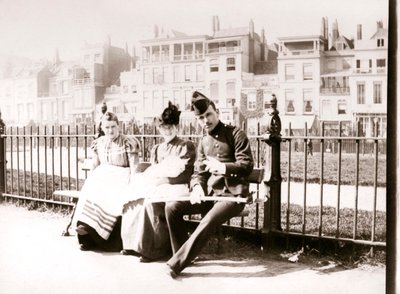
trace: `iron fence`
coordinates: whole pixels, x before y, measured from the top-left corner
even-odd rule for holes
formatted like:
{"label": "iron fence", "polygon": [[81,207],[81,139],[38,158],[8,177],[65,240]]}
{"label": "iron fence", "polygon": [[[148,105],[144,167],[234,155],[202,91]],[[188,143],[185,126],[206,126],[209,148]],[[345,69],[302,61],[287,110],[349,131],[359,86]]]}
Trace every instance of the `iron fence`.
{"label": "iron fence", "polygon": [[[280,128],[275,138],[261,133],[259,124],[257,134],[249,137],[256,167],[263,167],[266,171],[265,185],[251,187],[259,199],[266,195],[268,200],[263,204],[258,202],[248,205],[249,215],[245,218],[232,220],[226,225],[260,234],[299,236],[306,238],[329,239],[373,246],[386,246],[386,211],[381,204],[386,202],[385,188],[386,184],[386,138],[345,137],[309,136],[306,130],[303,136],[280,136]],[[10,127],[6,129],[0,140],[3,167],[1,171],[3,197],[17,199],[21,201],[35,201],[58,205],[73,205],[70,199],[53,195],[53,190],[80,190],[88,173],[82,169],[84,159],[90,155],[90,147],[95,135],[95,127],[63,126],[53,127],[22,128]],[[161,140],[155,128],[143,128],[139,131],[122,125],[122,132],[139,140],[141,144],[140,160],[148,162],[151,148]],[[181,130],[180,136],[193,141],[196,145],[200,137],[192,125]],[[364,152],[363,146],[368,146],[368,152]]]}

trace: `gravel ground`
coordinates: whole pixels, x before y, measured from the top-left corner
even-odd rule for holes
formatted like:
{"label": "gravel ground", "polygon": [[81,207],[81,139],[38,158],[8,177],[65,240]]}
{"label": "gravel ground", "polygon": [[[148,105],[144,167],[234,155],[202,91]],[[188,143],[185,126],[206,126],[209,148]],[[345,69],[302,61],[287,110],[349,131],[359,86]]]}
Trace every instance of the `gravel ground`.
{"label": "gravel ground", "polygon": [[[385,293],[385,267],[370,267],[372,266],[348,269],[331,261],[319,262],[303,260],[293,263],[279,256],[255,254],[253,248],[240,247],[234,257],[229,254],[217,255],[206,253],[193,266],[186,269],[178,280],[172,279],[164,273],[164,262],[141,264],[135,256],[122,256],[116,253],[85,252],[79,251],[75,236],[62,237],[61,233],[68,221],[68,217],[48,212],[30,211],[25,208],[3,203],[0,207],[0,294],[17,293],[76,293],[192,293],[306,293],[353,293],[373,294]],[[246,249],[251,254],[245,255]]]}

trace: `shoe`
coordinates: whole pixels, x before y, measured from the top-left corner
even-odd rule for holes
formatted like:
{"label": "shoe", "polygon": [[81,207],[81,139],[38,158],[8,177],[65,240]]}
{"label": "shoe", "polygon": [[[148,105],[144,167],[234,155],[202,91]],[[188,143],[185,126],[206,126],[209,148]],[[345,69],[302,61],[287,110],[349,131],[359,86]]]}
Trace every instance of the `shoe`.
{"label": "shoe", "polygon": [[172,269],[167,263],[166,268],[165,270],[167,275],[174,279],[177,279],[179,275],[180,274],[173,269]]}
{"label": "shoe", "polygon": [[120,254],[125,255],[136,255],[136,252],[133,250],[124,249],[120,251]]}
{"label": "shoe", "polygon": [[80,250],[83,251],[88,251],[93,249],[94,247],[93,245],[87,244],[80,244]]}
{"label": "shoe", "polygon": [[140,256],[139,261],[139,262],[144,263],[149,263],[155,261],[151,259],[144,256]]}

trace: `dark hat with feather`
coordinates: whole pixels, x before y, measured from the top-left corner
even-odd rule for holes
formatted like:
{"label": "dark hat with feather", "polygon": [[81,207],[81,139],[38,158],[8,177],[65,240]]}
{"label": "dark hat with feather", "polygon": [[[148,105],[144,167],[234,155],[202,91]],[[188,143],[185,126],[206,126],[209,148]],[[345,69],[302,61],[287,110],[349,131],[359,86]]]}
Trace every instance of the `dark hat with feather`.
{"label": "dark hat with feather", "polygon": [[170,125],[178,125],[181,112],[178,109],[170,100],[168,103],[168,107],[164,109],[164,110],[159,118],[158,116],[155,120],[157,125],[165,125],[163,124]]}

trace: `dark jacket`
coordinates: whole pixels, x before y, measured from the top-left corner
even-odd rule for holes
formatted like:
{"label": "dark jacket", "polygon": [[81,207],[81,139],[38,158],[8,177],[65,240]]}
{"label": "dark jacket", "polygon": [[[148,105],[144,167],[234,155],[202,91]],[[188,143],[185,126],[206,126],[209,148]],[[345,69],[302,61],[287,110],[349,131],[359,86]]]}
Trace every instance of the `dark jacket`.
{"label": "dark jacket", "polygon": [[[195,167],[195,171],[191,181],[191,187],[197,184],[201,185],[206,195],[210,195],[212,190],[215,195],[220,195],[225,192],[229,192],[234,195],[240,195],[247,198],[249,191],[249,186],[248,175],[252,172],[254,164],[249,141],[246,134],[237,127],[226,125],[221,122],[216,126],[211,133],[204,136],[201,140],[198,147],[198,155]],[[226,164],[226,171],[225,175],[212,174],[205,170],[205,166],[203,163],[207,156],[215,158]]]}

